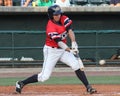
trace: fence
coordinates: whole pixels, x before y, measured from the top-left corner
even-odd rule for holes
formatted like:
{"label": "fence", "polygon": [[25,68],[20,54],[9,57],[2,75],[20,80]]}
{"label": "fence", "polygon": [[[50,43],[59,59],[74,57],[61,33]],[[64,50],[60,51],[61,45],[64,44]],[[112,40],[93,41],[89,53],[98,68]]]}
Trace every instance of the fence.
{"label": "fence", "polygon": [[[0,66],[7,65],[13,66],[24,64],[24,65],[35,64],[42,64],[43,58],[43,54],[42,50],[44,45],[45,39],[45,31],[37,31],[13,30],[8,31],[4,30],[1,30],[0,33]],[[98,65],[99,60],[104,59],[110,59],[110,57],[114,54],[116,54],[116,50],[119,49],[120,49],[120,30],[75,30],[76,39],[78,43],[80,52],[81,59],[83,60],[84,64],[94,64]],[[120,62],[118,61],[116,62],[107,62],[110,64],[120,64]],[[68,44],[70,47],[70,40],[68,40]]]}

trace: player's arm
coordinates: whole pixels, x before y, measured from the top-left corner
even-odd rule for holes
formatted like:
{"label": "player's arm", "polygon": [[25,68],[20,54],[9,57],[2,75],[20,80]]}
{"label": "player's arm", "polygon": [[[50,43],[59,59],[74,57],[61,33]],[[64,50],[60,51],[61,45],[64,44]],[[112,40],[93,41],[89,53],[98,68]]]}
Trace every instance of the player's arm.
{"label": "player's arm", "polygon": [[70,29],[67,30],[70,38],[72,42],[72,48],[73,50],[70,49],[67,45],[68,44],[66,44],[62,41],[61,36],[58,35],[60,34],[57,34],[51,35],[52,39],[58,44],[58,46],[65,50],[73,53],[73,55],[76,51],[78,54],[78,50],[77,47],[78,49],[77,44],[75,41],[75,36],[71,28],[69,26]]}
{"label": "player's arm", "polygon": [[68,32],[69,37],[71,40],[71,45],[73,46],[71,46],[73,50],[77,52],[78,53],[79,53],[78,49],[78,45],[77,45],[74,32],[73,33],[72,29],[69,29]]}
{"label": "player's arm", "polygon": [[66,51],[73,53],[71,54],[76,54],[76,51],[70,49],[64,42],[60,41],[58,41],[58,43],[59,47],[60,47]]}
{"label": "player's arm", "polygon": [[61,34],[60,36],[57,32],[50,32],[49,34],[48,32],[48,36],[51,37],[49,38],[55,41],[58,45],[60,47],[65,50],[69,50],[70,49],[62,40]]}
{"label": "player's arm", "polygon": [[71,30],[73,29],[69,29],[68,32],[69,37],[71,40],[71,42],[76,42],[75,39],[75,35],[73,31]]}
{"label": "player's arm", "polygon": [[64,21],[64,27],[65,27],[67,32],[68,32],[69,37],[71,40],[72,50],[77,51],[78,54],[78,46],[75,39],[75,35],[72,29],[72,20],[71,20],[67,17],[65,17],[63,21]]}
{"label": "player's arm", "polygon": [[76,54],[75,51],[71,50],[67,45],[67,44],[64,43],[61,39],[62,38],[58,38],[54,39],[55,41],[56,43],[57,41],[58,46],[65,50],[66,51],[73,53],[71,54]]}
{"label": "player's arm", "polygon": [[55,38],[54,41],[57,42],[58,46],[67,51],[70,51],[70,49],[67,45],[67,44],[64,43],[61,39],[62,38]]}

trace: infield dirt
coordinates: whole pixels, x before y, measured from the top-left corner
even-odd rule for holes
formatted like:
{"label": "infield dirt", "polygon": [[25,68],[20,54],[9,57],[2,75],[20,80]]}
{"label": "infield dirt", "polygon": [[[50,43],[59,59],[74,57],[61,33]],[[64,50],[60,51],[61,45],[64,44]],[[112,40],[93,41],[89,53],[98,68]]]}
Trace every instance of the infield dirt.
{"label": "infield dirt", "polygon": [[[95,94],[90,95],[86,93],[86,90],[84,86],[82,85],[73,84],[65,85],[46,85],[40,84],[42,85],[29,85],[24,87],[22,93],[23,94],[15,94],[15,86],[0,86],[0,96],[120,96],[120,85],[104,85],[98,84],[93,85],[93,87],[97,89],[99,91]],[[24,77],[25,76],[29,76],[37,72],[37,74],[40,70],[39,68],[33,69],[35,68],[19,68],[21,69],[14,68],[10,69],[9,68],[5,69],[1,69],[0,72],[0,78],[7,77],[16,77],[20,76]],[[120,76],[120,71],[119,67],[115,69],[115,67],[113,68],[103,68],[103,69],[95,67],[93,71],[93,68],[86,68],[86,74],[89,75],[95,75],[99,76],[104,75],[102,76],[112,75],[116,75]],[[54,71],[52,75],[57,76],[71,76],[75,75],[74,72],[70,71],[72,70],[68,68],[67,69],[61,68],[54,70]],[[30,71],[31,69],[33,70],[32,72]]]}

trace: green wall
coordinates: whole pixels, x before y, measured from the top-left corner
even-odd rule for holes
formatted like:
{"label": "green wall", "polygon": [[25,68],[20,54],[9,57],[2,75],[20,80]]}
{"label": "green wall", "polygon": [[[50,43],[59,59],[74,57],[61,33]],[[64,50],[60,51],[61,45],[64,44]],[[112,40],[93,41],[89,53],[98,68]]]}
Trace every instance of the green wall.
{"label": "green wall", "polygon": [[[65,14],[70,16],[69,17],[73,20],[73,28],[76,30],[118,30],[120,29],[119,24],[120,26],[120,17],[119,19],[120,15],[120,14],[116,13],[116,14],[105,13],[107,14],[103,13],[103,14],[98,13],[94,14],[96,13],[83,14],[79,14],[71,13],[73,14],[67,13]],[[28,13],[21,14],[23,13],[19,14],[15,14],[15,13],[12,15],[8,15],[6,14],[0,15],[0,30],[45,30],[45,26],[47,22],[48,19],[47,14],[48,13],[44,14],[40,13],[32,14],[26,14]]]}
{"label": "green wall", "polygon": [[[0,16],[0,57],[10,57],[14,56],[15,58],[19,58],[19,59],[23,56],[28,57],[32,57],[37,60],[39,59],[43,59],[42,48],[44,44],[45,38],[45,28],[48,18],[47,19],[47,14],[43,14],[39,13],[35,14],[27,14],[23,13],[25,14],[1,15]],[[110,58],[112,54],[116,53],[116,51],[119,47],[120,49],[120,42],[119,44],[120,38],[120,26],[119,28],[120,22],[120,15],[116,13],[117,14],[112,14],[108,13],[104,14],[95,13],[83,14],[73,14],[67,13],[69,16],[73,21],[73,29],[75,32],[76,37],[80,50],[80,54],[81,58],[90,58],[94,59],[96,58],[100,59],[105,58]],[[68,44],[69,45],[70,45],[69,41]],[[94,47],[97,46],[99,47]]]}

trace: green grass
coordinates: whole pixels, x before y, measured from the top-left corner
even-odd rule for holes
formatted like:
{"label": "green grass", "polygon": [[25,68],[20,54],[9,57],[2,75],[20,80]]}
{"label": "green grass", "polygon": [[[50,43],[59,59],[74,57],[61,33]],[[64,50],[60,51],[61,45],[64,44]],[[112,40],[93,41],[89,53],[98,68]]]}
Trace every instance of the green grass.
{"label": "green grass", "polygon": [[[91,85],[92,84],[120,84],[120,76],[89,76],[88,79]],[[34,84],[82,84],[80,80],[79,82],[79,79],[75,77],[51,77],[50,79],[42,83],[41,82],[37,83]],[[15,85],[15,83],[16,81],[25,79],[25,77],[21,77],[23,78],[0,78],[0,85],[3,86]]]}

